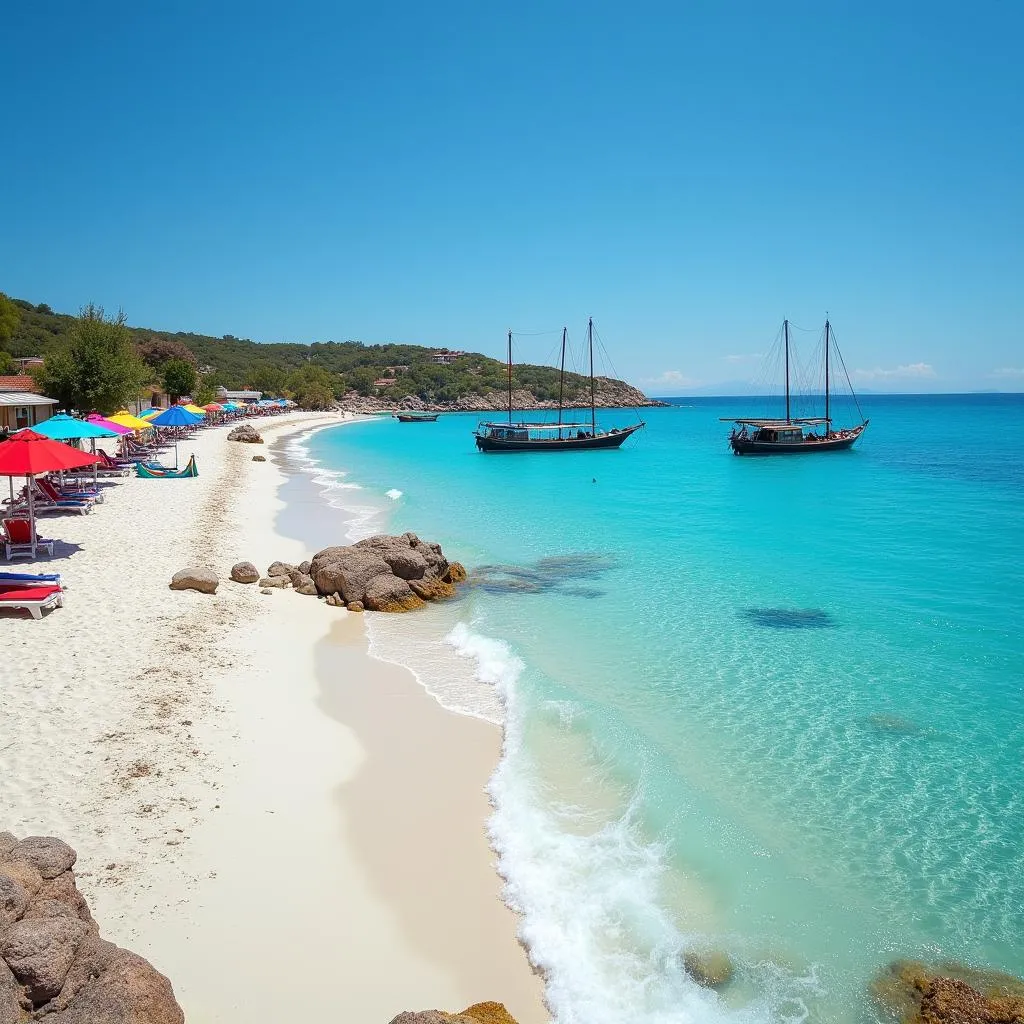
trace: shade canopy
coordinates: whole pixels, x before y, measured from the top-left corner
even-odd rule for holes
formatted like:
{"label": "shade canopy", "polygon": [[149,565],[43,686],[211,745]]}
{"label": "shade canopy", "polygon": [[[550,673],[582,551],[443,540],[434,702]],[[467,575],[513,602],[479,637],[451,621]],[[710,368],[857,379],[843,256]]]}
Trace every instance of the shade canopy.
{"label": "shade canopy", "polygon": [[145,420],[132,415],[125,410],[122,410],[108,418],[110,421],[129,428],[132,430],[141,430],[150,429],[151,424]]}
{"label": "shade canopy", "polygon": [[188,411],[200,417],[205,417],[205,409],[192,404],[187,404],[183,407]]}
{"label": "shade canopy", "polygon": [[148,421],[160,414],[162,410],[154,407],[144,412],[140,413],[140,418],[144,419]]}
{"label": "shade canopy", "polygon": [[59,413],[38,424],[35,429],[37,433],[54,440],[63,441],[87,438],[107,438],[117,436],[117,431],[99,423],[78,419],[65,413]]}
{"label": "shade canopy", "polygon": [[132,429],[107,419],[97,414],[92,414],[86,418],[86,422],[104,427],[116,435],[125,435],[133,433]]}
{"label": "shade canopy", "polygon": [[217,412],[224,411],[225,407],[217,403],[211,403],[204,407],[205,411],[210,412]]}
{"label": "shade canopy", "polygon": [[0,443],[0,476],[30,476],[55,471],[70,470],[95,465],[99,460],[96,456],[87,454],[66,444],[51,439],[33,430],[25,429],[13,435],[8,441]]}
{"label": "shade canopy", "polygon": [[188,411],[184,406],[174,405],[155,417],[147,425],[162,426],[193,426],[201,421],[200,417]]}

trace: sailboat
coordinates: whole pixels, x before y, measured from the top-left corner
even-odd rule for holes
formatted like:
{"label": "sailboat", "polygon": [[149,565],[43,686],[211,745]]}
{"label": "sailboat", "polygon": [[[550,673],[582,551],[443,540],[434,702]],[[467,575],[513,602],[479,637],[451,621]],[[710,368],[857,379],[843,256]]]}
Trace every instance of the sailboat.
{"label": "sailboat", "polygon": [[[824,415],[820,417],[792,417],[791,411],[790,349],[789,324],[788,318],[783,324],[785,352],[785,419],[735,418],[722,417],[722,421],[735,423],[729,439],[734,455],[800,454],[848,450],[855,444],[870,422],[866,419],[851,428],[834,429],[831,408],[830,353],[834,347],[839,354],[832,335],[830,322],[826,318],[824,334]],[[846,373],[847,382],[853,395],[852,383]],[[845,367],[840,354],[840,364],[846,374]]]}
{"label": "sailboat", "polygon": [[513,421],[512,354],[512,330],[508,332],[507,372],[508,376],[508,421],[480,422],[474,434],[477,447],[481,452],[574,451],[619,448],[630,435],[645,425],[642,421],[629,427],[599,430],[596,421],[595,388],[593,346],[593,322],[591,317],[588,321],[588,332],[590,395],[590,421],[574,422],[564,421],[564,383],[567,330],[563,328],[561,347],[558,414],[557,423]]}

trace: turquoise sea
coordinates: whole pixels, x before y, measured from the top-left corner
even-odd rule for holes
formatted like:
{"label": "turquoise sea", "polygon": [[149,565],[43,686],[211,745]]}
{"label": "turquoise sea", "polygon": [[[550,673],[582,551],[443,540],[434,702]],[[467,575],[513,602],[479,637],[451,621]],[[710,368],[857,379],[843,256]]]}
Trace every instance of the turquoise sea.
{"label": "turquoise sea", "polygon": [[[719,417],[745,411],[741,402],[710,398],[643,412],[648,428],[620,452],[483,456],[472,445],[476,416],[447,415],[431,426],[380,419],[320,432],[302,444],[327,501],[356,513],[355,533],[414,530],[475,571],[478,581],[458,600],[411,616],[371,618],[373,653],[409,665],[443,704],[506,723],[506,753],[490,787],[495,807],[491,828],[510,902],[523,912],[522,938],[548,978],[550,1005],[559,1024],[684,1024],[701,1021],[865,1023],[878,1018],[866,991],[875,971],[897,957],[950,958],[1024,974],[1024,395],[863,398],[871,426],[853,453],[762,459],[731,456]],[[736,977],[719,995],[696,987],[681,966],[687,949],[725,949],[737,965]],[[631,412],[603,412],[605,425],[631,422]]]}

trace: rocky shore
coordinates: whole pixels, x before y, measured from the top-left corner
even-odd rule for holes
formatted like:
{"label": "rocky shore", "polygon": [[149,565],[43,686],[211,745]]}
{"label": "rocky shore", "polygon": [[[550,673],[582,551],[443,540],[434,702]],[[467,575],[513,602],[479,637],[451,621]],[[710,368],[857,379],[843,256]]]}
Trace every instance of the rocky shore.
{"label": "rocky shore", "polygon": [[[483,395],[473,394],[465,395],[452,402],[429,403],[414,395],[409,395],[397,402],[383,398],[362,396],[350,391],[337,403],[340,409],[350,412],[368,414],[398,410],[452,412],[488,412],[508,410],[508,392],[489,392]],[[600,408],[637,408],[662,406],[666,404],[650,398],[638,389],[624,382],[598,376],[595,380],[595,405]],[[512,399],[513,408],[523,410],[544,410],[557,409],[558,403],[553,400],[540,400],[529,390],[513,390]],[[590,408],[589,394],[584,398],[569,399],[564,403],[566,408]]]}
{"label": "rocky shore", "polygon": [[78,891],[73,869],[77,852],[57,838],[32,836],[19,841],[7,831],[0,833],[0,1024],[20,1024],[45,1017],[49,1024],[184,1024],[184,1014],[176,1001],[170,982],[143,958],[102,939],[85,900]]}

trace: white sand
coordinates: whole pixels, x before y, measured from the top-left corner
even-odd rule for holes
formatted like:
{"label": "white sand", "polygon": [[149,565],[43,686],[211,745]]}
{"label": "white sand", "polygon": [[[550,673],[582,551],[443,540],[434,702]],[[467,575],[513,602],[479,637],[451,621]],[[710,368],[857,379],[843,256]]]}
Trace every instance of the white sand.
{"label": "white sand", "polygon": [[[545,1021],[541,989],[514,937],[515,918],[498,900],[500,884],[484,840],[485,782],[498,754],[498,731],[439,709],[404,671],[368,658],[359,618],[287,591],[265,596],[255,587],[223,582],[215,596],[168,590],[170,575],[188,565],[209,566],[225,577],[235,560],[298,562],[312,553],[273,531],[283,475],[274,462],[252,463],[253,453],[272,457],[268,446],[227,444],[220,428],[181,445],[181,462],[194,450],[201,475],[194,480],[129,480],[106,489],[107,499],[92,515],[47,517],[41,532],[64,543],[39,569],[63,572],[69,588],[65,606],[40,620],[0,617],[0,826],[19,834],[58,834],[78,849],[80,883],[106,936],[147,956],[170,977],[191,1024],[322,1019],[386,1024],[400,1010],[436,1007],[454,1010],[484,998],[504,1001],[523,1024]],[[337,421],[336,415],[292,414],[256,424],[268,441],[298,429]],[[344,678],[317,680],[317,643],[328,670]],[[402,744],[388,722],[400,719]],[[409,743],[432,752],[426,760]]]}

